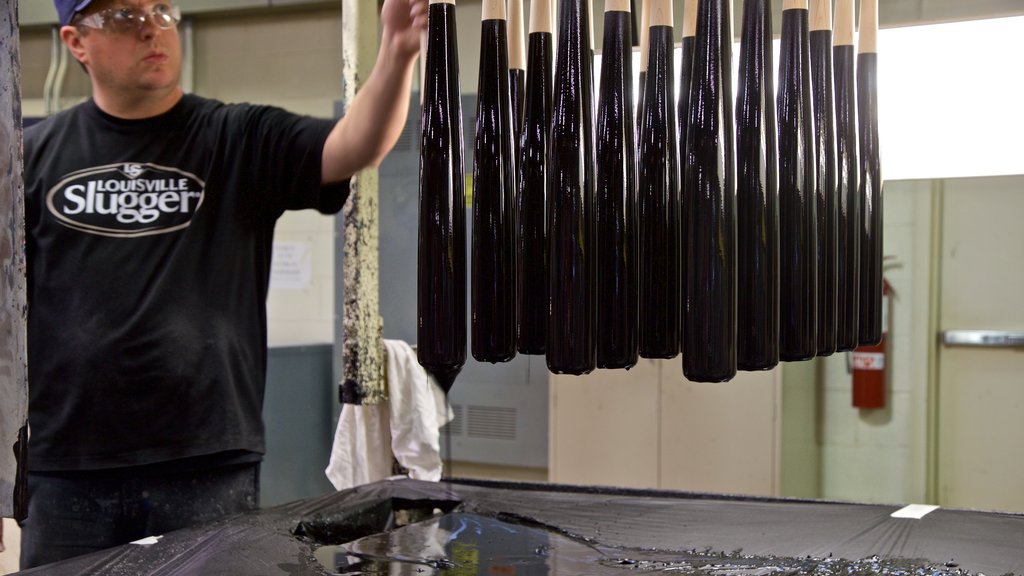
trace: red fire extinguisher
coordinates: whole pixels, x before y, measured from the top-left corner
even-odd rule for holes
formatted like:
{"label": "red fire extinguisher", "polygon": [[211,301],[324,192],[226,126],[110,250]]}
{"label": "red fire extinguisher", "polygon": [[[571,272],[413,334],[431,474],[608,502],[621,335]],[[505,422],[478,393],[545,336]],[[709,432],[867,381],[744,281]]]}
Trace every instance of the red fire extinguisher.
{"label": "red fire extinguisher", "polygon": [[883,331],[881,341],[876,345],[861,345],[851,353],[852,379],[852,403],[855,408],[876,409],[885,408],[887,374],[888,370],[887,341],[890,330],[890,309],[891,297],[893,290],[889,282],[883,278],[882,306],[882,327]]}

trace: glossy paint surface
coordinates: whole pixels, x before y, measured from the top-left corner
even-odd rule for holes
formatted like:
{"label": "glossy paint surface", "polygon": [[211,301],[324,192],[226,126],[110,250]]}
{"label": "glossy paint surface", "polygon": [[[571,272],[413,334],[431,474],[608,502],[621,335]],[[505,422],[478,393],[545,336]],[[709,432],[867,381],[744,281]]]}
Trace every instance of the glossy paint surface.
{"label": "glossy paint surface", "polygon": [[639,91],[637,95],[636,116],[636,127],[639,132],[639,130],[643,120],[645,101],[645,94],[646,78],[647,72],[645,70],[638,72],[639,85]]}
{"label": "glossy paint surface", "polygon": [[514,143],[517,145],[517,151],[520,143],[520,136],[523,124],[523,119],[525,100],[526,71],[521,69],[509,69],[509,85],[511,105],[511,113],[512,125],[515,131]]}
{"label": "glossy paint surface", "polygon": [[636,128],[638,137],[643,118],[645,102],[645,96],[646,76],[648,59],[650,7],[650,0],[640,0],[641,10],[637,11],[634,6],[632,12],[635,18],[639,17],[638,34],[637,39],[639,56],[638,87],[636,113]]}
{"label": "glossy paint surface", "polygon": [[693,64],[690,100],[685,190],[689,199],[686,250],[686,304],[683,325],[683,373],[691,381],[714,382],[730,380],[737,371],[736,337],[737,333],[736,186],[731,58],[732,35],[728,0],[704,0],[698,6],[697,41]]}
{"label": "glossy paint surface", "polygon": [[592,52],[588,9],[583,0],[563,0],[559,5],[557,44],[548,162],[549,184],[549,306],[547,352],[548,369],[553,373],[583,374],[592,371],[596,364],[594,328],[595,312],[594,308],[596,251],[594,237],[595,153],[593,119],[593,85]]}
{"label": "glossy paint surface", "polygon": [[528,39],[528,68],[525,91],[524,119],[521,143],[519,190],[517,197],[517,242],[519,256],[518,297],[518,352],[525,354],[542,354],[546,351],[548,291],[547,170],[548,133],[551,115],[552,34],[547,32],[532,32]]}
{"label": "glossy paint surface", "polygon": [[686,158],[686,152],[689,116],[689,98],[692,75],[692,65],[696,41],[694,35],[681,38],[680,63],[680,70],[678,88],[678,105],[677,110],[679,154],[681,160]]}
{"label": "glossy paint surface", "polygon": [[882,190],[883,185],[879,154],[877,84],[877,53],[860,53],[857,59],[857,84],[861,170],[860,193],[862,204],[860,260],[861,264],[859,331],[859,345],[876,345],[882,339],[882,286],[883,237],[882,228],[883,219]]}
{"label": "glossy paint surface", "polygon": [[833,48],[836,116],[837,190],[837,351],[849,351],[855,349],[859,342],[860,256],[860,226],[861,208],[859,184],[860,175],[857,126],[855,68],[856,59],[853,45],[841,45]]}
{"label": "glossy paint surface", "polygon": [[740,370],[765,370],[777,366],[779,359],[779,261],[778,158],[776,137],[775,98],[773,74],[772,29],[770,3],[766,0],[745,0],[744,5],[736,107],[737,140],[736,145],[737,180],[737,292],[743,296],[738,298],[737,319],[737,365]]}
{"label": "glossy paint surface", "polygon": [[827,356],[835,352],[837,347],[837,236],[837,220],[838,216],[835,121],[832,55],[832,32],[828,30],[816,30],[809,33],[811,65],[812,104],[813,108],[816,162],[816,200],[818,238],[817,243],[818,263],[818,297],[817,356]]}
{"label": "glossy paint surface", "polygon": [[483,362],[502,362],[514,358],[516,351],[516,283],[517,264],[515,240],[514,198],[516,187],[513,135],[515,131],[512,125],[505,20],[483,20],[481,27],[481,47],[473,178],[473,218],[471,298],[471,347],[473,358]]}
{"label": "glossy paint surface", "polygon": [[684,271],[680,281],[680,289],[682,298],[680,320],[680,346],[682,347],[683,322],[685,315],[686,281],[685,272],[686,268],[687,236],[686,227],[689,220],[688,212],[691,200],[685,188],[685,168],[688,156],[688,138],[690,95],[692,76],[692,66],[696,41],[695,35],[682,37],[680,45],[680,69],[677,102],[677,121],[678,125],[677,140],[679,152],[680,196],[680,224],[679,228],[680,246],[680,268]]}
{"label": "glossy paint surface", "polygon": [[467,333],[466,310],[466,253],[463,131],[454,4],[436,4],[429,7],[424,93],[421,117],[420,180],[417,283],[418,297],[417,352],[419,363],[432,374],[447,392],[466,360]]}
{"label": "glossy paint surface", "polygon": [[652,26],[649,30],[649,56],[645,88],[645,105],[638,145],[638,209],[640,252],[639,311],[639,355],[646,358],[675,358],[680,351],[680,323],[682,302],[680,232],[680,180],[674,97],[672,26]]}
{"label": "glossy paint surface", "polygon": [[598,99],[596,132],[597,176],[596,186],[597,290],[596,313],[597,367],[602,368],[629,368],[636,364],[638,351],[638,280],[636,200],[636,155],[633,107],[631,52],[631,20],[629,12],[611,11],[605,13],[601,83]]}
{"label": "glossy paint surface", "polygon": [[784,361],[808,360],[817,354],[817,229],[815,187],[816,175],[809,49],[808,11],[803,9],[783,10],[783,19],[777,102],[779,143],[780,273],[780,359]]}

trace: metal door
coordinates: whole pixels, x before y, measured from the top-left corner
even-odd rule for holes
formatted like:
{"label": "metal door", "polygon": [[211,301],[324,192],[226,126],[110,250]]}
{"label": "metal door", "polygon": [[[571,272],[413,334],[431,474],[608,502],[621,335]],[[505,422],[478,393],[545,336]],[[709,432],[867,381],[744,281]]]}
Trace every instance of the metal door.
{"label": "metal door", "polygon": [[1024,441],[1024,224],[1024,176],[947,180],[943,182],[943,202],[939,325],[941,332],[938,357],[937,501],[938,505],[1024,512],[1024,458],[1020,457]]}

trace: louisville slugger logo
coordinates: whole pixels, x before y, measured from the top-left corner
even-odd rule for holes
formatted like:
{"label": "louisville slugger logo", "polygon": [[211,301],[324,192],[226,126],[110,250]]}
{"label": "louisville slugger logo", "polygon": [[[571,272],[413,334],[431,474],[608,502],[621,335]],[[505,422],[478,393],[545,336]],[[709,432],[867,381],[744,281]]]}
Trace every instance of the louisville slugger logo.
{"label": "louisville slugger logo", "polygon": [[73,173],[54,186],[47,194],[47,206],[51,214],[67,226],[89,233],[108,236],[129,237],[167,233],[187,227],[204,199],[205,183],[194,175],[177,169],[143,163],[124,163],[98,167]]}

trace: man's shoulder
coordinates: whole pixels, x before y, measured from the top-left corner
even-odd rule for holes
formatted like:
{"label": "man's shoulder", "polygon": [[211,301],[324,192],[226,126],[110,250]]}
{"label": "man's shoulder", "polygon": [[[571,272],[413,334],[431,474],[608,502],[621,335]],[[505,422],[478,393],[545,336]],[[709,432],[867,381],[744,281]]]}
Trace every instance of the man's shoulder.
{"label": "man's shoulder", "polygon": [[82,125],[83,117],[89,113],[88,109],[91,103],[87,101],[55,113],[29,125],[25,126],[23,132],[26,160],[35,151],[45,147],[47,142],[59,142],[67,140],[76,128]]}
{"label": "man's shoulder", "polygon": [[185,93],[180,100],[180,106],[189,110],[214,110],[221,109],[229,105],[218,99],[201,96],[193,93]]}
{"label": "man's shoulder", "polygon": [[257,104],[246,102],[226,102],[216,99],[204,97],[193,94],[187,94],[182,98],[181,105],[184,114],[194,118],[201,119],[207,128],[234,126],[238,128],[249,127],[254,120],[268,115],[289,114],[284,110],[271,105]]}
{"label": "man's shoulder", "polygon": [[227,109],[228,104],[216,99],[209,98],[192,94],[184,94],[176,108],[177,111],[182,114],[196,116],[209,116],[223,113]]}
{"label": "man's shoulder", "polygon": [[248,102],[233,102],[225,101],[214,98],[206,97],[191,93],[183,95],[181,102],[184,107],[191,110],[197,110],[221,112],[250,112],[266,110],[276,110],[281,108],[273,105]]}

